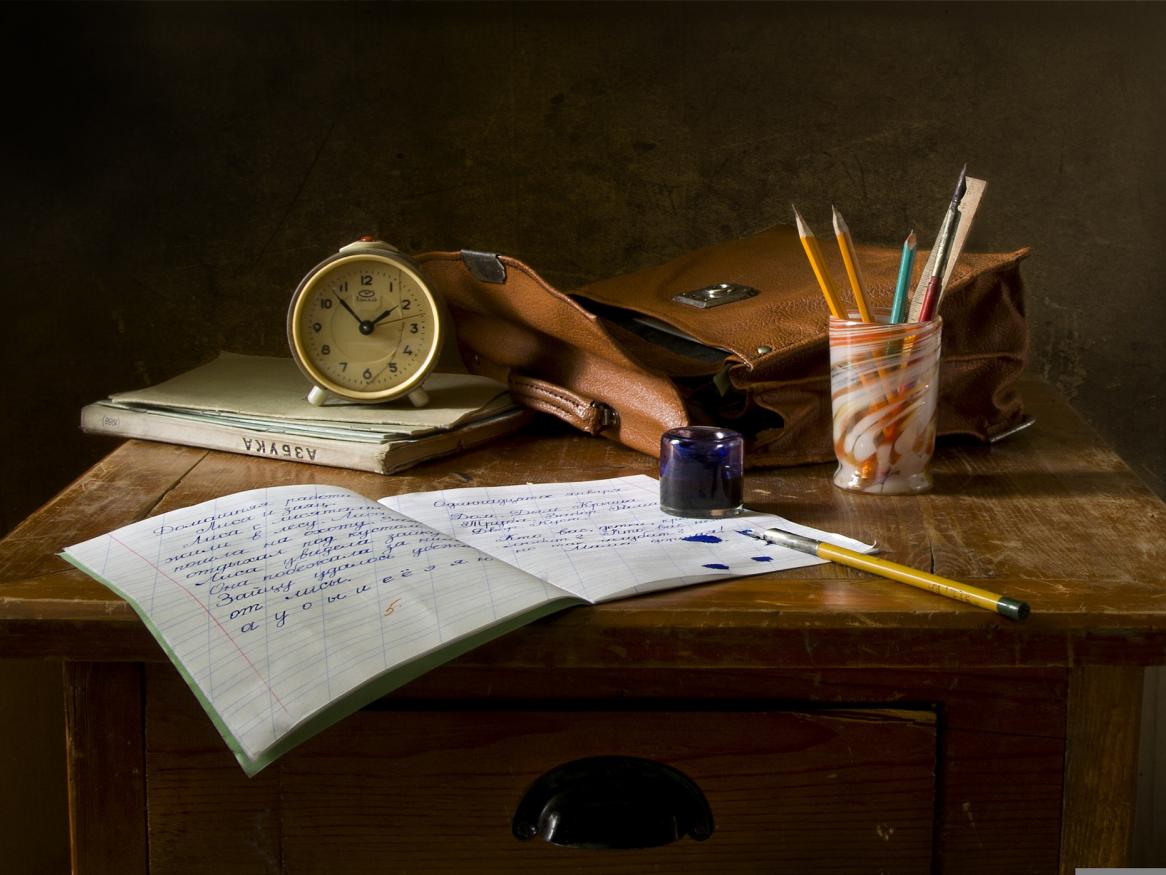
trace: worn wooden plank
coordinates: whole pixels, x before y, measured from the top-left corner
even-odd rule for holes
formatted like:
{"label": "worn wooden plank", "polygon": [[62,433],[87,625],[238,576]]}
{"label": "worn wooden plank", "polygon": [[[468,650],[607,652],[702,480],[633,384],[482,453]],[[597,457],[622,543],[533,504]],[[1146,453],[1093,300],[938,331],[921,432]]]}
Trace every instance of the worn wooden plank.
{"label": "worn wooden plank", "polygon": [[[996,447],[949,443],[936,455],[937,491],[929,496],[890,498],[849,495],[829,485],[829,465],[749,472],[749,502],[819,526],[879,540],[888,558],[928,568],[1030,601],[1035,615],[1022,627],[961,604],[837,566],[828,565],[657,594],[547,621],[512,637],[512,643],[544,664],[594,663],[625,637],[659,654],[680,643],[723,666],[768,654],[772,664],[841,665],[880,664],[1055,665],[1116,661],[1142,665],[1166,661],[1166,521],[1162,502],[1148,492],[1071,409],[1038,383],[1025,387],[1039,424]],[[245,487],[300,482],[335,483],[373,497],[395,492],[524,481],[535,477],[568,480],[653,472],[655,460],[603,440],[590,439],[545,421],[541,427],[489,446],[389,477],[131,441],[0,545],[0,649],[32,646],[38,655],[94,656],[104,643],[127,656],[125,626],[136,622],[115,597],[50,554],[63,546],[149,512],[193,503]],[[137,639],[140,659],[157,659],[157,649],[139,635]],[[575,635],[569,655],[557,658],[555,638]]]}
{"label": "worn wooden plank", "polygon": [[[997,447],[948,444],[936,455],[937,490],[929,496],[887,499],[845,494],[828,485],[829,465],[750,474],[749,503],[823,527],[880,540],[887,556],[1029,599],[1035,615],[1024,625],[849,570],[826,566],[684,589],[550,617],[476,650],[392,698],[482,699],[561,696],[571,689],[592,703],[635,695],[711,704],[734,695],[770,701],[878,707],[893,703],[939,708],[941,742],[936,860],[952,871],[1048,871],[1063,827],[1066,852],[1080,822],[1085,768],[1071,769],[1063,825],[1056,806],[1066,748],[1081,763],[1100,756],[1071,733],[1097,719],[1094,700],[1109,695],[1116,710],[1130,708],[1127,693],[1108,690],[1081,666],[1166,663],[1163,508],[1063,402],[1036,386],[1037,427]],[[127,444],[0,544],[0,654],[161,661],[162,654],[124,603],[50,554],[58,548],[152,512],[252,486],[300,482],[336,483],[373,497],[395,492],[551,478],[569,480],[652,472],[655,461],[607,442],[578,436],[552,424],[491,447],[433,463],[391,478],[142,443]],[[184,731],[201,726],[203,750],[154,750],[151,777],[175,805],[202,779],[234,790],[218,817],[227,825],[279,807],[270,786],[246,781],[197,710]],[[251,822],[263,850],[238,851],[254,870],[283,866],[288,857],[274,826]],[[1115,848],[1123,828],[1120,814],[1103,835],[1081,834]],[[1085,673],[1068,705],[1064,669]],[[999,850],[1010,845],[1033,862],[1028,870]],[[1105,763],[1111,788],[1127,779],[1119,766]],[[177,859],[181,837],[174,832],[161,847]],[[984,828],[1007,841],[985,843]],[[162,727],[168,705],[164,697],[157,712]],[[168,665],[148,668],[175,679]],[[1009,833],[1018,819],[1026,832]]]}
{"label": "worn wooden plank", "polygon": [[951,873],[1046,873],[1056,870],[1060,852],[1063,766],[1067,683],[1064,669],[955,670],[771,669],[649,671],[631,666],[619,672],[595,670],[572,672],[568,678],[535,668],[501,673],[486,667],[463,667],[459,664],[425,676],[399,691],[399,695],[427,700],[458,696],[506,701],[523,698],[609,696],[634,701],[639,697],[681,697],[708,702],[749,696],[794,703],[843,704],[909,704],[933,706],[940,715],[939,799],[937,805],[936,871]]}
{"label": "worn wooden plank", "polygon": [[147,695],[146,773],[150,804],[150,872],[208,872],[247,875],[258,873],[283,873],[281,833],[281,804],[277,770],[270,769],[248,779],[192,694],[174,670],[168,665],[150,665],[144,670]]}
{"label": "worn wooden plank", "polygon": [[950,730],[943,733],[944,784],[938,823],[941,835],[937,870],[947,875],[979,875],[984,872],[1045,875],[1056,870],[1059,853],[1061,826],[1060,808],[1064,754],[1064,739],[1021,734],[999,735],[983,730]]}
{"label": "worn wooden plank", "polygon": [[10,582],[58,572],[67,567],[54,555],[63,548],[150,515],[161,498],[205,457],[207,451],[179,446],[131,440],[120,446],[19,525],[0,542],[0,596],[6,595],[5,587]]}
{"label": "worn wooden plank", "polygon": [[1128,865],[1132,845],[1139,728],[1141,723],[1142,669],[1116,666],[1083,666],[1070,671],[1064,811],[1061,868],[1062,875],[1070,875],[1080,867],[1120,867]]}
{"label": "worn wooden plank", "polygon": [[[192,696],[171,672],[150,671],[150,778],[152,871],[328,871],[339,867],[349,872],[410,871],[539,872],[566,866],[573,871],[779,871],[846,872],[859,858],[887,871],[924,873],[930,871],[935,753],[934,715],[927,709],[853,708],[818,711],[768,710],[761,704],[683,711],[646,707],[605,709],[602,702],[564,710],[535,703],[441,708],[405,706],[354,714],[248,782],[221,743],[215,744]],[[524,791],[543,771],[576,758],[606,754],[639,756],[678,767],[702,788],[713,810],[717,831],[708,842],[683,841],[656,850],[599,853],[553,847],[540,840],[519,843],[510,832],[510,819]]]}
{"label": "worn wooden plank", "polygon": [[[603,872],[668,872],[847,871],[858,858],[886,871],[926,873],[930,869],[934,728],[922,713],[874,711],[848,713],[585,711],[363,713],[283,766],[288,865],[308,871],[321,870],[335,851],[345,847],[354,871],[374,871],[378,860],[394,859],[404,871],[429,867],[482,872],[546,872],[558,867]],[[528,785],[550,768],[583,757],[610,754],[641,757],[678,767],[701,788],[713,812],[717,831],[704,843],[687,839],[658,849],[601,852],[555,847],[540,840],[517,842],[508,822]]]}
{"label": "worn wooden plank", "polygon": [[1135,805],[1134,839],[1131,862],[1136,867],[1166,860],[1166,830],[1162,830],[1159,825],[1166,821],[1166,667],[1154,667],[1144,670],[1142,720],[1139,737],[1137,795]]}
{"label": "worn wooden plank", "polygon": [[66,663],[64,668],[65,690],[65,719],[72,870],[77,875],[116,873],[127,875],[147,872],[147,829],[143,731],[142,668],[134,664]]}
{"label": "worn wooden plank", "polygon": [[[610,606],[572,610],[521,628],[460,658],[458,664],[562,670],[620,664],[621,654],[634,654],[656,668],[696,667],[734,669],[753,664],[764,668],[797,667],[814,670],[826,667],[1029,667],[1101,664],[1153,665],[1166,663],[1166,643],[1162,634],[1126,618],[1120,627],[1093,629],[1075,617],[1058,624],[1034,617],[1023,628],[983,611],[924,613],[915,608],[890,615],[882,602],[893,602],[898,596],[875,589],[857,595],[849,581],[800,583],[808,591],[797,608],[782,608],[764,593],[757,608],[738,605],[722,611],[706,604],[687,611],[643,604],[628,611],[609,610]],[[67,616],[50,614],[39,601],[34,614],[0,620],[0,656],[151,661],[165,659],[162,651],[133,613],[118,602],[88,606],[82,619],[76,603],[46,606]],[[871,606],[859,616],[840,614],[858,603]],[[807,601],[819,605],[817,613],[807,609]]]}
{"label": "worn wooden plank", "polygon": [[[428,674],[369,710],[388,716],[419,711],[443,712],[473,702],[475,710],[500,711],[529,708],[568,710],[572,715],[617,706],[614,723],[637,724],[642,713],[691,708],[695,702],[707,713],[736,709],[896,708],[933,709],[940,713],[936,865],[950,873],[1042,873],[1056,869],[1060,844],[1062,774],[1067,689],[1064,670],[955,671],[785,670],[694,671],[648,670],[631,666],[619,672],[598,669],[564,674],[540,669],[505,671],[494,668],[453,668]],[[165,789],[163,795],[152,794],[152,812],[159,817],[177,816],[185,807],[198,806],[217,830],[252,830],[250,844],[234,834],[223,839],[232,856],[264,872],[255,849],[267,848],[260,861],[275,859],[273,813],[279,809],[268,781],[276,768],[247,782],[189,693],[171,670],[161,666],[149,668],[151,697],[161,728],[151,739],[151,786]],[[312,743],[322,749],[353,750],[346,734],[356,717],[346,719]],[[171,825],[153,838],[162,855],[177,854],[182,834]],[[389,718],[379,736],[385,745],[396,746],[399,727]],[[230,802],[219,805],[215,783],[229,791]]]}

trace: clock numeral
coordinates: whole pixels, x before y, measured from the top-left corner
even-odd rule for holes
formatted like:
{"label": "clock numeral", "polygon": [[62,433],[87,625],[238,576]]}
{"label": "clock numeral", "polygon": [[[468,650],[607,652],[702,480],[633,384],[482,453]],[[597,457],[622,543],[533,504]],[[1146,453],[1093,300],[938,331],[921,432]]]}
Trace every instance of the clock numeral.
{"label": "clock numeral", "polygon": [[362,274],[360,278],[360,282],[362,286],[371,286],[373,282],[373,277],[370,275]]}
{"label": "clock numeral", "polygon": [[403,352],[408,355],[414,355],[413,351],[410,345],[406,344],[403,349]]}
{"label": "clock numeral", "polygon": [[412,300],[407,298],[402,300],[401,305],[402,311],[407,311],[411,309]]}
{"label": "clock numeral", "polygon": [[367,368],[363,371],[362,376],[365,381],[371,381],[373,377],[372,370]]}
{"label": "clock numeral", "polygon": [[338,363],[340,367],[342,372],[346,372],[348,362],[344,361],[343,361]]}
{"label": "clock numeral", "polygon": [[418,323],[414,322],[415,323],[410,323],[410,332],[415,334],[419,332],[419,327]]}
{"label": "clock numeral", "polygon": [[320,322],[316,322],[312,324],[313,331],[318,332],[322,331],[322,326]]}
{"label": "clock numeral", "polygon": [[324,309],[331,309],[332,305],[332,298],[322,298],[320,301],[320,306]]}
{"label": "clock numeral", "polygon": [[391,361],[388,366],[389,373],[396,374],[398,370],[398,366],[395,361]]}
{"label": "clock numeral", "polygon": [[321,355],[329,355],[331,351],[329,345],[325,344],[321,346]]}
{"label": "clock numeral", "polygon": [[348,292],[348,283],[349,282],[345,281],[341,283],[338,288],[338,291],[343,292]]}

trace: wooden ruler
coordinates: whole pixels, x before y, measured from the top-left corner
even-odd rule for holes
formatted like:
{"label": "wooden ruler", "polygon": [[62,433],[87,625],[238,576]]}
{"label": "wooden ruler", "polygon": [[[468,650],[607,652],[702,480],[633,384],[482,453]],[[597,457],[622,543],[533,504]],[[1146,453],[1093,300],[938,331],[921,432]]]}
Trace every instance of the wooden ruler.
{"label": "wooden ruler", "polygon": [[[934,312],[938,314],[942,298],[971,228],[982,197],[987,185],[985,180],[966,177],[966,191],[958,207],[959,219],[940,288],[940,297],[936,304]],[[924,291],[933,272],[938,246],[933,246],[913,294],[908,318],[909,322],[918,322],[923,301]]]}

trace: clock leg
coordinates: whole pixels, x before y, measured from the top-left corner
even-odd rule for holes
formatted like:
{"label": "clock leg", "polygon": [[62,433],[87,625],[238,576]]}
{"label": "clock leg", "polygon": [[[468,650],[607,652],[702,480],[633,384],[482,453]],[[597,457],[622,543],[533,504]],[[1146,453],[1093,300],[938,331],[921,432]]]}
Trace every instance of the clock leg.
{"label": "clock leg", "polygon": [[418,388],[409,393],[408,398],[415,407],[425,407],[429,402],[429,396],[422,388]]}

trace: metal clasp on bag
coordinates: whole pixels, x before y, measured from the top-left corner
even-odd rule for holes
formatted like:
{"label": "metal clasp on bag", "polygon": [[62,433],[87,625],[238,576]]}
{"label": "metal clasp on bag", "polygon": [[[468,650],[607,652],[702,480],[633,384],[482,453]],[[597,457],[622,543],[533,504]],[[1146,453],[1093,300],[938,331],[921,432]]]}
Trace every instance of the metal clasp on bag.
{"label": "metal clasp on bag", "polygon": [[597,420],[597,426],[596,433],[600,432],[608,428],[620,425],[618,411],[606,403],[597,401],[590,401],[590,408],[595,412]]}
{"label": "metal clasp on bag", "polygon": [[756,296],[759,292],[756,288],[738,283],[726,282],[721,282],[700,289],[684,292],[676,295],[671,299],[675,302],[698,308],[706,309],[715,307]]}

